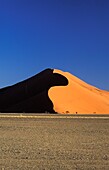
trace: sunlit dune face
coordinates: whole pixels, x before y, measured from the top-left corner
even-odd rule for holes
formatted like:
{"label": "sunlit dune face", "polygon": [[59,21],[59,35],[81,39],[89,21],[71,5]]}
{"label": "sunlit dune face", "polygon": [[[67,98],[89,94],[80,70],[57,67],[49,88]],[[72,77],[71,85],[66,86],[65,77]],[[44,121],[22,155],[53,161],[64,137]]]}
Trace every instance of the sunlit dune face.
{"label": "sunlit dune face", "polygon": [[66,77],[68,81],[68,84],[65,86],[55,86],[50,88],[48,92],[49,97],[53,104],[54,110],[59,113],[79,113],[79,114],[83,113],[87,114],[94,113],[98,114],[109,113],[109,93],[105,91],[99,89],[84,82],[78,78],[74,76],[69,73],[54,69],[53,73],[57,73],[62,75]]}

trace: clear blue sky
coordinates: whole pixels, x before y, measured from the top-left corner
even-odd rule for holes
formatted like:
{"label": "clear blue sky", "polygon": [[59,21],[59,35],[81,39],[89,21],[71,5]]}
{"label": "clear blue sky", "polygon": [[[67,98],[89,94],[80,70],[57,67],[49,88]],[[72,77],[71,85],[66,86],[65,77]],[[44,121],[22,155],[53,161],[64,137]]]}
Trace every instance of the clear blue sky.
{"label": "clear blue sky", "polygon": [[73,74],[87,82],[99,88],[109,90],[109,0],[0,0],[0,88],[9,85],[13,84],[17,82],[25,79],[41,71],[46,68],[57,68],[62,70],[67,71]]}

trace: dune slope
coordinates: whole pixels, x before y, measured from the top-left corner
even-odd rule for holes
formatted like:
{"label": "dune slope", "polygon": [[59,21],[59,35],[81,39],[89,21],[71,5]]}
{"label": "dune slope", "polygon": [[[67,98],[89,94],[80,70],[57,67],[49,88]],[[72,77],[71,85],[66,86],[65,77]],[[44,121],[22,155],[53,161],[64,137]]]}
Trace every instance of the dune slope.
{"label": "dune slope", "polygon": [[54,86],[49,89],[48,93],[49,97],[53,104],[53,108],[56,112],[61,113],[71,113],[88,114],[92,113],[101,114],[109,114],[109,92],[102,90],[99,89],[93,86],[86,83],[78,78],[67,72],[64,72],[60,70],[54,69],[53,73],[57,73],[62,75],[65,76],[68,80],[68,85],[66,86]]}

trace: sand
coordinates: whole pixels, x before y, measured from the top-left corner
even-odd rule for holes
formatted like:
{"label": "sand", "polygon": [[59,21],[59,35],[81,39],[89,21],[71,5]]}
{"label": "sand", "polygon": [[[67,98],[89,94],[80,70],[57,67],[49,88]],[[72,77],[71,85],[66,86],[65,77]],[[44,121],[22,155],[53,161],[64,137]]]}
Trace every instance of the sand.
{"label": "sand", "polygon": [[48,93],[49,97],[53,103],[54,109],[57,112],[63,114],[68,113],[90,114],[109,114],[109,92],[107,91],[102,90],[95,87],[86,83],[75,76],[67,72],[59,71],[61,70],[54,69],[54,73],[58,73],[64,76],[68,79],[68,83],[69,82],[67,86],[59,86],[51,87]]}
{"label": "sand", "polygon": [[67,119],[57,119],[53,118],[53,119],[49,118],[45,119],[42,115],[41,119],[37,118],[33,119],[29,118],[0,118],[0,170],[109,170],[109,119],[80,119],[75,118]]}

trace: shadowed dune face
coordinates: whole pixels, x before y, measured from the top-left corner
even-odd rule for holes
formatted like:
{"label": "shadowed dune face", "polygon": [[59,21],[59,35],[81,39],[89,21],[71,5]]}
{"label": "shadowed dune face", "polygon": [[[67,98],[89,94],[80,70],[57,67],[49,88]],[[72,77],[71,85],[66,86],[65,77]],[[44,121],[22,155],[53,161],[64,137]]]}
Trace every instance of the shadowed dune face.
{"label": "shadowed dune face", "polygon": [[52,69],[47,69],[28,79],[16,84],[12,86],[6,87],[2,89],[0,89],[0,112],[40,112],[52,112],[52,113],[56,112],[53,108],[53,104],[48,95],[48,91],[51,87],[56,86],[64,86],[68,85],[68,81],[67,78],[62,75],[58,73],[53,73],[54,70]]}
{"label": "shadowed dune face", "polygon": [[54,110],[59,113],[79,113],[79,114],[83,113],[88,114],[92,113],[101,114],[109,114],[109,92],[101,90],[97,88],[86,83],[78,78],[74,76],[69,73],[58,70],[55,69],[54,72],[60,74],[64,76],[68,79],[68,83],[69,82],[67,86],[59,86],[51,87],[48,93],[51,100],[53,102]]}

